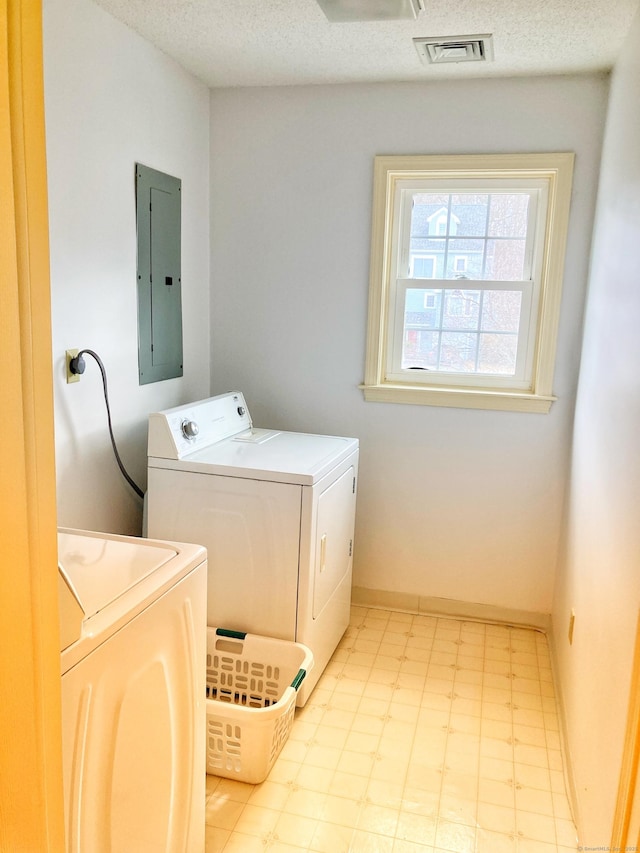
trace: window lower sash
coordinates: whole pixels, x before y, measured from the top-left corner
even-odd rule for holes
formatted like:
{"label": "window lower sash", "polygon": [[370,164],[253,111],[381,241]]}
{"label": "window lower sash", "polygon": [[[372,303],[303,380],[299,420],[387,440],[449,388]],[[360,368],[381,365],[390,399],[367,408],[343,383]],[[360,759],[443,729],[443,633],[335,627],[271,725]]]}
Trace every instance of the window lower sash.
{"label": "window lower sash", "polygon": [[489,380],[492,387],[526,390],[530,383],[532,306],[534,286],[532,281],[500,281],[400,279],[396,281],[393,309],[393,333],[388,350],[386,380],[392,382],[480,387]]}

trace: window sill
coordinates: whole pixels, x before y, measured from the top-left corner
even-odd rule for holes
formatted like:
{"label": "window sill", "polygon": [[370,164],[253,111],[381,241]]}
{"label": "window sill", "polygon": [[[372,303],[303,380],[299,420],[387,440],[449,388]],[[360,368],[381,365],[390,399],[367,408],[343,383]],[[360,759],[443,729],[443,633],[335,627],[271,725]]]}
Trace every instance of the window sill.
{"label": "window sill", "polygon": [[442,388],[407,386],[390,384],[377,384],[371,385],[363,384],[358,386],[363,390],[365,401],[437,406],[459,408],[523,412],[545,414],[549,412],[551,405],[557,398],[553,396],[539,395],[528,392]]}

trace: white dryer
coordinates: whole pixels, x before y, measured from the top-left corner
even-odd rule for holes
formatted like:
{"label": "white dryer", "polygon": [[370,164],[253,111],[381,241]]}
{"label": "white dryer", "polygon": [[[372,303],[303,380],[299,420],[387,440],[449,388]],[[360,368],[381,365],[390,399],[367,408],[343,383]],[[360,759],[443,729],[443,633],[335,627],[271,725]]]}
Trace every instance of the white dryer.
{"label": "white dryer", "polygon": [[147,535],[205,545],[208,555],[208,625],[301,642],[313,650],[315,665],[298,694],[298,704],[303,706],[348,625],[351,599],[353,541],[358,461],[358,439],[253,428],[246,402],[241,392],[229,393],[150,415],[148,450]]}

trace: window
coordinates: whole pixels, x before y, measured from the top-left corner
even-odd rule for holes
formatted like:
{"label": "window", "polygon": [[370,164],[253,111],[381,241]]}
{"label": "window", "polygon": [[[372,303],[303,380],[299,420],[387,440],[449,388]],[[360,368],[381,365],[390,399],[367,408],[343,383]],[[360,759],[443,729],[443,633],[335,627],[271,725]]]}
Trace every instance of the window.
{"label": "window", "polygon": [[367,361],[364,391],[366,400],[547,412],[553,400],[552,383],[573,162],[572,154],[428,157],[376,157]]}

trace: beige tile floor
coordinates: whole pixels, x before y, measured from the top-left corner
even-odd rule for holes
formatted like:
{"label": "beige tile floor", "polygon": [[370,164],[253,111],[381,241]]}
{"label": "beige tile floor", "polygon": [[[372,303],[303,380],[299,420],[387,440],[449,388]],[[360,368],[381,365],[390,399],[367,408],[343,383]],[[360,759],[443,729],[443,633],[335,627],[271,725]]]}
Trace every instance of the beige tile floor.
{"label": "beige tile floor", "polygon": [[354,607],[350,627],[305,707],[297,710],[291,735],[266,781],[258,786],[207,776],[206,853],[293,853],[298,850],[331,853],[565,853],[576,850],[577,840],[565,789],[562,752],[547,641],[542,633],[527,629]]}

